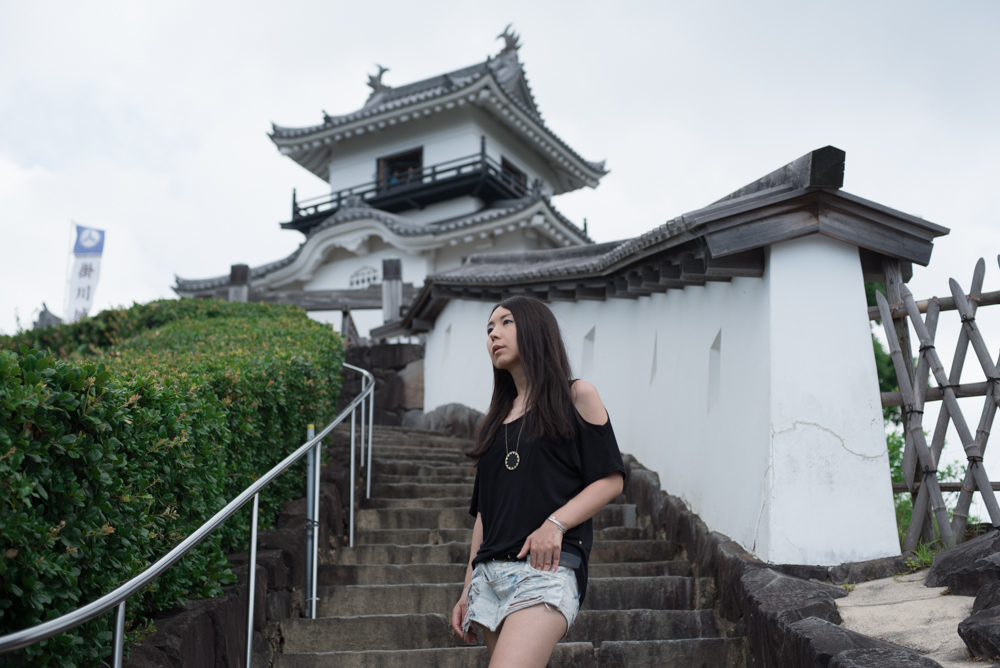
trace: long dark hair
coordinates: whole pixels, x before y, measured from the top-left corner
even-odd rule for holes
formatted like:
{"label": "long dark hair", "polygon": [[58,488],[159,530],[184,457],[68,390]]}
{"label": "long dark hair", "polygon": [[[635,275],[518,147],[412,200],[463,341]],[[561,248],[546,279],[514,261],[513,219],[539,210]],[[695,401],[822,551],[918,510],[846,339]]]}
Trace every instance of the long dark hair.
{"label": "long dark hair", "polygon": [[[517,343],[521,363],[527,382],[524,429],[526,437],[557,442],[572,439],[579,416],[573,404],[571,392],[571,370],[558,324],[550,309],[538,299],[522,295],[514,295],[498,303],[493,310],[503,307],[513,315],[517,333]],[[510,412],[518,392],[511,373],[494,367],[494,390],[489,410],[476,429],[474,447],[466,454],[477,462],[490,449],[498,430]]]}

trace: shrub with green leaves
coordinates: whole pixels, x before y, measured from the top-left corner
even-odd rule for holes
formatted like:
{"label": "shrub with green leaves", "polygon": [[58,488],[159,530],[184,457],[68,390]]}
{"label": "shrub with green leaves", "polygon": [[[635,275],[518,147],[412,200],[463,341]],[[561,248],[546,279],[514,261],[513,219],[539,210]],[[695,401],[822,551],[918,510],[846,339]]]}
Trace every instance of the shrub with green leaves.
{"label": "shrub with green leaves", "polygon": [[293,307],[256,303],[225,302],[209,299],[183,299],[179,300],[162,300],[105,310],[92,317],[85,317],[75,323],[34,330],[25,330],[12,335],[0,335],[0,348],[17,350],[21,344],[39,350],[50,350],[59,358],[66,359],[92,356],[118,343],[150,330],[178,320],[202,320],[223,317],[268,317],[283,313],[303,312]]}
{"label": "shrub with green leaves", "polygon": [[[30,349],[0,353],[0,634],[29,627],[90,602],[148,566],[190,533],[255,479],[303,442],[306,423],[330,420],[336,407],[342,351],[338,335],[296,309],[229,304],[230,312],[205,319],[175,319],[112,347],[94,359],[70,362]],[[187,599],[215,595],[234,580],[224,557],[228,551],[245,550],[249,527],[248,512],[235,516],[145,591],[128,602],[130,627],[147,613],[172,607]],[[97,666],[110,649],[111,614],[105,614],[75,631],[6,656],[8,666]],[[283,501],[302,494],[303,475],[291,470],[261,494],[261,525],[272,523]]]}

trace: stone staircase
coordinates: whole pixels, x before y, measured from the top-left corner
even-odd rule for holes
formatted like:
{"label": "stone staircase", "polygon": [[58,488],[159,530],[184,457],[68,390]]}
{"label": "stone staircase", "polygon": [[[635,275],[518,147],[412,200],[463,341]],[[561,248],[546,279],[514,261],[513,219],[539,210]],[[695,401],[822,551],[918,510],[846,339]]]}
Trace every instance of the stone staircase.
{"label": "stone staircase", "polygon": [[[485,645],[466,645],[450,628],[450,613],[461,592],[473,523],[468,511],[475,471],[463,453],[470,442],[433,432],[376,427],[371,499],[361,501],[356,516],[355,548],[340,547],[325,554],[320,567],[318,619],[292,618],[280,622],[281,650],[273,658],[273,668],[486,667],[489,661]],[[637,516],[636,507],[621,496],[597,515],[587,600],[568,636],[555,648],[550,667],[675,666],[689,668],[744,668],[750,664],[744,637],[724,637],[733,630],[715,613],[715,580],[694,577],[691,564],[675,544],[656,538],[646,517]]]}

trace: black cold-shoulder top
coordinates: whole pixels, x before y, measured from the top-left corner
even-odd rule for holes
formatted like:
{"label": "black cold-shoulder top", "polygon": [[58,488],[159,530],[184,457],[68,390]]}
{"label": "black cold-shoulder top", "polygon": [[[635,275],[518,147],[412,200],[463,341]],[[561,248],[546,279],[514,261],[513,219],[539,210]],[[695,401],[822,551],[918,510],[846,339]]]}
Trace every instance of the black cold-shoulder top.
{"label": "black cold-shoulder top", "polygon": [[[615,472],[625,475],[624,465],[609,418],[603,426],[579,421],[573,440],[557,443],[543,439],[527,440],[528,434],[522,435],[518,451],[520,462],[513,471],[503,465],[506,453],[503,424],[493,444],[478,462],[470,512],[473,517],[482,514],[483,540],[472,565],[495,559],[515,559],[528,536],[540,527],[546,519],[590,484]],[[575,569],[582,603],[586,592],[588,561],[593,541],[593,519],[567,530],[563,539],[562,552],[578,555],[581,565]],[[514,451],[518,433],[523,425],[523,416],[506,425],[510,450]]]}

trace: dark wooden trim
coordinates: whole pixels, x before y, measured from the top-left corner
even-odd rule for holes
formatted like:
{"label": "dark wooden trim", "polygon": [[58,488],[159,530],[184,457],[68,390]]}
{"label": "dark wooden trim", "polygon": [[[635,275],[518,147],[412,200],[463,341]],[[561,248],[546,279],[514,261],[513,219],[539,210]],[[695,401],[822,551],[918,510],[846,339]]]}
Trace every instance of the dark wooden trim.
{"label": "dark wooden trim", "polygon": [[576,293],[577,299],[603,301],[607,299],[607,288],[602,286],[591,286],[580,284],[576,287]]}
{"label": "dark wooden trim", "polygon": [[716,258],[709,255],[705,260],[706,265],[705,272],[707,277],[725,277],[729,278],[738,277],[746,277],[759,278],[763,277],[765,269],[765,253],[763,247],[745,252]]}

